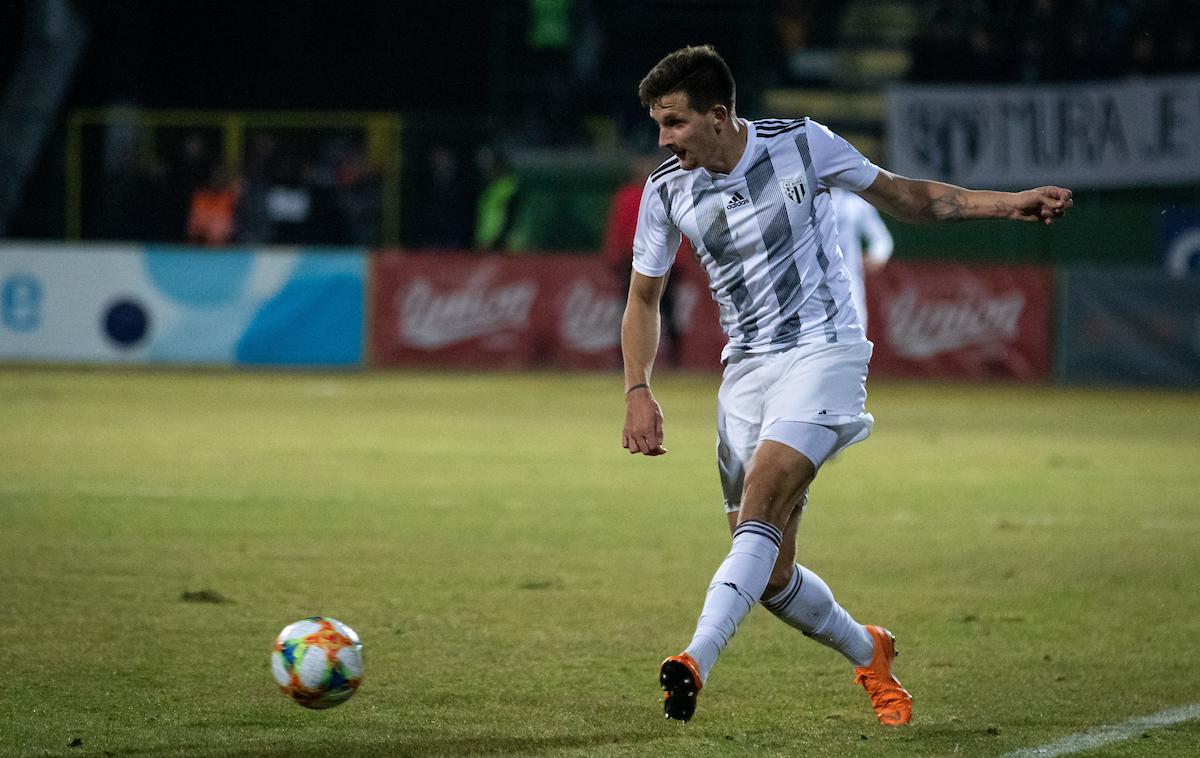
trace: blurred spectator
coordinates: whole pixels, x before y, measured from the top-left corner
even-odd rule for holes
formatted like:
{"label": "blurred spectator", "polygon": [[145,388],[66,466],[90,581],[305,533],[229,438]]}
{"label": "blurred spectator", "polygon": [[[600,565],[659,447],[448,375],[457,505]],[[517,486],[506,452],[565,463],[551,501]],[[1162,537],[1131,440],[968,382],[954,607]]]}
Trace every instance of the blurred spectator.
{"label": "blurred spectator", "polygon": [[[198,129],[184,133],[171,151],[172,141],[158,137],[157,144],[167,144],[166,159],[156,158],[146,146],[135,141],[112,148],[93,202],[84,203],[84,236],[112,239],[180,241],[209,245],[246,244],[379,245],[383,229],[383,178],[366,157],[361,136],[342,133],[305,134],[295,129],[254,129],[245,135],[244,178],[235,179],[216,153],[212,136]],[[462,246],[469,245],[469,207],[464,212],[468,232]]]}
{"label": "blurred spectator", "polygon": [[172,230],[169,239],[180,240],[185,238],[193,193],[209,179],[214,163],[214,149],[206,135],[199,131],[192,131],[185,135],[177,157],[166,161],[165,191],[168,197],[168,205],[171,210],[168,227]]}
{"label": "blurred spectator", "polygon": [[267,231],[266,237],[257,241],[278,244],[345,244],[347,237],[346,227],[335,206],[331,174],[302,154],[300,145],[285,145],[285,151],[267,164],[269,172],[264,182],[257,176],[252,184],[253,192],[247,198],[243,214],[257,223],[256,237]]}
{"label": "blurred spectator", "polygon": [[413,194],[412,201],[421,208],[415,218],[413,240],[419,247],[459,250],[469,249],[472,245],[472,219],[474,215],[474,182],[464,168],[457,152],[447,145],[435,145],[427,153],[424,180]]}
{"label": "blurred spectator", "polygon": [[267,200],[272,181],[278,148],[275,138],[270,134],[258,133],[249,138],[241,196],[236,218],[236,239],[243,244],[264,244],[271,242],[272,223]]}
{"label": "blurred spectator", "polygon": [[186,230],[188,242],[212,246],[222,246],[230,243],[234,236],[235,215],[240,195],[238,184],[223,165],[218,164],[211,169],[208,180],[194,191],[191,200]]}
{"label": "blurred spectator", "polygon": [[377,245],[381,242],[382,212],[382,182],[380,174],[368,162],[359,144],[347,144],[338,157],[334,175],[334,203],[346,235],[345,242],[363,246]]}
{"label": "blurred spectator", "polygon": [[374,180],[378,196],[379,182],[369,169],[358,140],[343,133],[324,137],[317,147],[317,155],[304,163],[303,180],[310,193],[312,202],[311,234],[313,242],[343,244],[363,240],[357,244],[375,244],[379,240],[381,204],[358,193]]}
{"label": "blurred spectator", "polygon": [[511,237],[520,199],[520,184],[503,151],[496,148],[485,148],[480,153],[479,158],[487,183],[478,199],[476,211],[475,248],[482,251],[513,250],[520,245]]}
{"label": "blurred spectator", "polygon": [[296,155],[287,155],[277,163],[265,195],[266,217],[271,227],[270,242],[287,244],[301,244],[313,241],[314,198],[312,190],[306,181],[304,161]]}

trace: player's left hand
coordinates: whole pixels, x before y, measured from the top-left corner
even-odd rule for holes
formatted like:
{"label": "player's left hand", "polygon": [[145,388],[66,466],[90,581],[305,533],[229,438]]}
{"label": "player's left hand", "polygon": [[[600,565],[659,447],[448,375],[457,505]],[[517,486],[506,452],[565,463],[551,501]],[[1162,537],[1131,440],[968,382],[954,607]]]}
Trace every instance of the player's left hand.
{"label": "player's left hand", "polygon": [[1073,204],[1073,193],[1069,189],[1053,186],[1046,186],[1017,193],[1012,212],[1012,217],[1018,220],[1040,222],[1049,225],[1056,219],[1061,218]]}

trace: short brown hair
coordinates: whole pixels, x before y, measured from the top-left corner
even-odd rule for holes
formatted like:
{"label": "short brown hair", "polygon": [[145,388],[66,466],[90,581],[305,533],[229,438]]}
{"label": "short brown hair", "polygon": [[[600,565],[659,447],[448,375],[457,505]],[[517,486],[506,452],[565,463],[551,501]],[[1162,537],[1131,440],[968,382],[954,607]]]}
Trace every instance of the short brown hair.
{"label": "short brown hair", "polygon": [[689,105],[694,111],[703,112],[718,104],[725,105],[730,111],[734,110],[736,87],[731,71],[726,63],[711,45],[683,47],[660,60],[640,82],[638,91],[641,104],[648,109],[663,96],[675,92],[682,92],[687,96]]}

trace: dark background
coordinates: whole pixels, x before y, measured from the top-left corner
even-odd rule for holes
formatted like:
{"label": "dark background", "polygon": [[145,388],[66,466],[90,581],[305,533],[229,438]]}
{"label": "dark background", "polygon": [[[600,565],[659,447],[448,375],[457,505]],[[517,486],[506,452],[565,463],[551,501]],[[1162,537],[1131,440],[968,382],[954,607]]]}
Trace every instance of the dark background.
{"label": "dark background", "polygon": [[[713,43],[731,65],[738,82],[738,112],[747,117],[765,117],[762,95],[772,88],[838,86],[838,81],[795,81],[796,40],[788,41],[787,25],[805,30],[802,48],[849,48],[880,43],[895,35],[883,20],[846,37],[844,20],[864,3],[802,0],[573,0],[571,41],[563,50],[535,50],[528,42],[531,0],[376,0],[267,2],[263,0],[70,0],[86,20],[90,35],[52,132],[48,135],[7,233],[14,237],[63,239],[67,115],[81,107],[185,108],[206,111],[377,111],[401,114],[404,121],[402,230],[415,230],[425,211],[416,203],[429,172],[424,158],[442,141],[455,145],[477,191],[483,180],[472,153],[476,145],[583,153],[600,162],[617,150],[652,150],[656,132],[635,97],[639,79],[663,54],[686,44]],[[881,2],[866,5],[907,5],[918,19],[905,45],[911,57],[910,80],[1031,83],[1200,71],[1200,0],[1041,0],[1023,5],[993,0]],[[26,3],[0,0],[0,89],[7,83],[22,42]],[[613,126],[616,141],[600,145],[593,127],[597,121]],[[85,197],[85,224],[101,205]],[[838,70],[853,81],[855,70]],[[165,135],[159,149],[171,148]]]}

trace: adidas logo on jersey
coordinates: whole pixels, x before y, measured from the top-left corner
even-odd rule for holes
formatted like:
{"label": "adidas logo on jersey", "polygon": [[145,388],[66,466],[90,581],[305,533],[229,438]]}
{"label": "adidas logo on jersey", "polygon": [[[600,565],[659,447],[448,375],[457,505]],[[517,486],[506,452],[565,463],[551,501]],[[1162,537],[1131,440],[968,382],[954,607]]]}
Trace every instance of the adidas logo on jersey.
{"label": "adidas logo on jersey", "polygon": [[728,211],[745,205],[749,203],[749,200],[745,198],[739,193],[735,192],[726,207]]}

